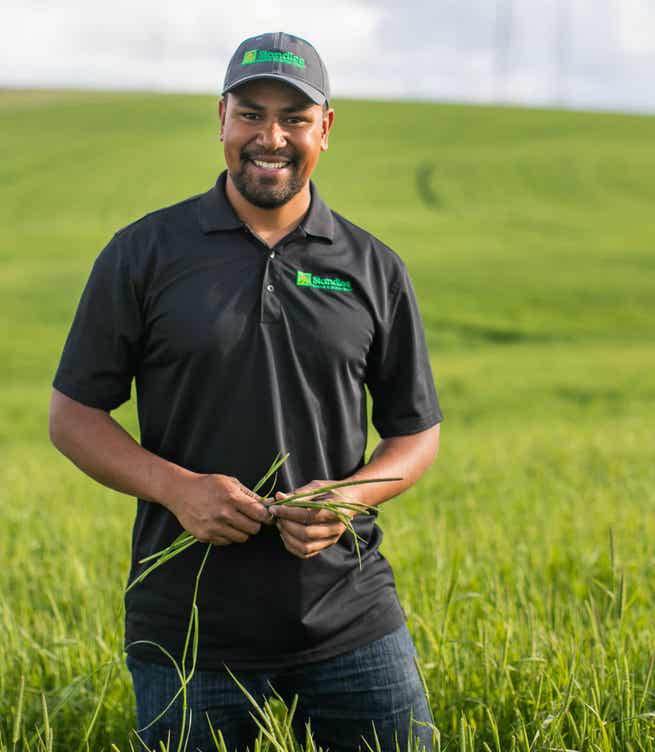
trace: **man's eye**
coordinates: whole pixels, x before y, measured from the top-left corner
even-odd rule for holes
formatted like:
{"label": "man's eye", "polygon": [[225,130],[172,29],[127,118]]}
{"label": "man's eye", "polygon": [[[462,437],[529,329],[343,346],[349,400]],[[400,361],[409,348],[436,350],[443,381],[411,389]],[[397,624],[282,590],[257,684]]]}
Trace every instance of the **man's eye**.
{"label": "man's eye", "polygon": [[242,114],[243,117],[249,120],[254,120],[260,117],[258,113],[248,112]]}

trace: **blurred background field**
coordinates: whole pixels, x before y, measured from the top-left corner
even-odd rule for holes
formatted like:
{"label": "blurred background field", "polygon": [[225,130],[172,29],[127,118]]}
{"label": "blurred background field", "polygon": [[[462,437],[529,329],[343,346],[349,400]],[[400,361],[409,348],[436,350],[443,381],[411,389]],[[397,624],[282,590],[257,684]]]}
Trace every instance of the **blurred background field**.
{"label": "blurred background field", "polygon": [[[653,583],[655,520],[653,425],[655,417],[655,120],[651,117],[489,107],[338,100],[335,133],[314,179],[331,207],[378,235],[406,260],[419,298],[445,419],[439,459],[414,489],[385,505],[379,520],[428,685],[443,749],[655,750]],[[46,433],[50,384],[77,301],[93,260],[115,230],[151,210],[208,189],[223,166],[213,98],[205,96],[25,91],[1,92],[0,306],[2,310],[0,421],[0,750],[47,749],[44,703],[55,749],[74,750],[87,738],[92,750],[126,749],[134,714],[128,676],[121,660],[122,590],[126,576],[134,502],[87,480],[49,445]],[[133,403],[118,410],[118,418],[137,434]]]}

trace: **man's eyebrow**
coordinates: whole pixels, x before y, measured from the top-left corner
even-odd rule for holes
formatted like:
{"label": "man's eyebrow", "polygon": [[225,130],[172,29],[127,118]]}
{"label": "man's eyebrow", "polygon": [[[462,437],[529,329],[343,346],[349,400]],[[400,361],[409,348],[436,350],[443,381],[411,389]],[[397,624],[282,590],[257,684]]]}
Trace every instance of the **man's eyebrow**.
{"label": "man's eyebrow", "polygon": [[265,109],[263,106],[253,101],[246,98],[240,97],[235,97],[238,106],[250,109],[261,110]]}
{"label": "man's eyebrow", "polygon": [[[305,101],[303,100],[286,107],[282,107],[280,111],[287,113],[304,111],[312,107],[313,103],[309,100]],[[266,108],[256,102],[243,97],[235,97],[237,101],[237,105],[240,107],[258,111],[262,111]]]}

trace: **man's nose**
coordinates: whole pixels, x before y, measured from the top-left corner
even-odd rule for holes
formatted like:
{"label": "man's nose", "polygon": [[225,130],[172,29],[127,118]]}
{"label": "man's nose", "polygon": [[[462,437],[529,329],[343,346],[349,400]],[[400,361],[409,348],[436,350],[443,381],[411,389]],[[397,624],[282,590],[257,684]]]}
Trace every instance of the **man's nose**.
{"label": "man's nose", "polygon": [[277,120],[272,120],[268,121],[264,121],[259,134],[260,143],[267,148],[274,150],[281,148],[286,144],[286,136],[283,128],[282,128]]}

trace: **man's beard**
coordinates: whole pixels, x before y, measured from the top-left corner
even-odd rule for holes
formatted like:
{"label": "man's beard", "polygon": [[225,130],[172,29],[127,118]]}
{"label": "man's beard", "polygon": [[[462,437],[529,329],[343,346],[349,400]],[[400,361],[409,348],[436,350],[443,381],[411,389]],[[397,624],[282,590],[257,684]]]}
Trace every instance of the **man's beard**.
{"label": "man's beard", "polygon": [[241,168],[236,172],[231,174],[232,181],[243,197],[252,204],[260,208],[267,209],[277,208],[285,204],[300,192],[304,185],[297,171],[295,161],[291,160],[288,169],[291,173],[281,184],[276,176],[268,185],[265,177],[258,179],[248,174],[248,166],[250,158],[242,153],[241,158]]}

